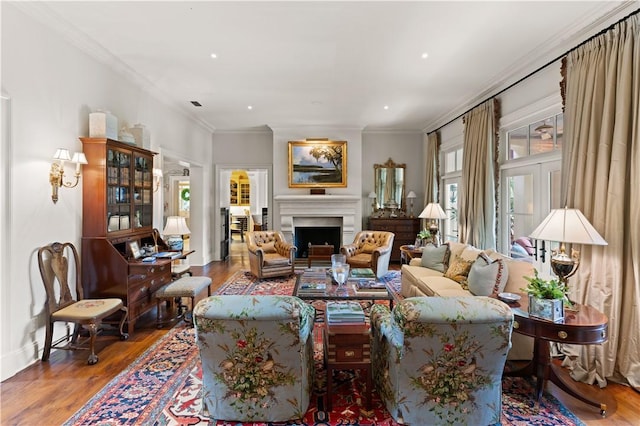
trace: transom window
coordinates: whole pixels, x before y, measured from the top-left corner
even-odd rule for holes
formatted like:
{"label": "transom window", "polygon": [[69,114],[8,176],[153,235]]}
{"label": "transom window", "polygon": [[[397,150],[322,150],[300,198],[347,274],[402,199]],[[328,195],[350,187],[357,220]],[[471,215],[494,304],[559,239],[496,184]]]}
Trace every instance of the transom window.
{"label": "transom window", "polygon": [[507,133],[507,160],[511,160],[543,153],[561,149],[563,138],[563,113],[558,114],[525,126],[512,130]]}

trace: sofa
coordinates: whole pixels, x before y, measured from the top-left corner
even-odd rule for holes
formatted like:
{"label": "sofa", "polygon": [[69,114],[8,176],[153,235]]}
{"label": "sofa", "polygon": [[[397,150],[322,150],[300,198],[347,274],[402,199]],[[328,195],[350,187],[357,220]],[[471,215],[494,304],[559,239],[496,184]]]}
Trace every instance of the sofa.
{"label": "sofa", "polygon": [[[527,283],[525,276],[534,277],[534,267],[532,263],[522,260],[516,260],[490,249],[482,250],[466,244],[450,241],[437,248],[429,246],[423,248],[423,258],[415,258],[401,267],[401,293],[404,298],[424,296],[431,297],[480,296],[491,296],[501,292],[522,293],[522,288],[526,287]],[[531,359],[533,350],[533,339],[516,333],[513,338],[513,346],[509,356],[509,360]],[[469,274],[474,277],[473,271],[482,271],[482,266],[493,269],[492,273],[497,273],[498,277],[493,287],[486,287],[480,290],[476,289],[469,280]],[[439,256],[437,250],[441,253],[446,250],[442,263],[438,265]],[[481,267],[477,268],[479,263]]]}

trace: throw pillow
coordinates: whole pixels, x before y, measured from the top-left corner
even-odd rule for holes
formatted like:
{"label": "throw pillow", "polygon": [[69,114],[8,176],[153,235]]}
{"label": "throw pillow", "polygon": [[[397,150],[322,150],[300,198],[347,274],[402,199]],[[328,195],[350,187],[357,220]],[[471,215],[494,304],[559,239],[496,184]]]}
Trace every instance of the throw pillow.
{"label": "throw pillow", "polygon": [[378,246],[372,243],[364,243],[361,249],[361,252],[368,254],[370,254],[378,248]]}
{"label": "throw pillow", "polygon": [[487,254],[481,253],[471,267],[468,276],[468,286],[470,292],[477,296],[485,296],[496,295],[504,290],[508,279],[508,267],[503,259],[492,260]]}
{"label": "throw pillow", "polygon": [[264,253],[276,253],[275,245],[275,241],[270,241],[272,242],[264,243],[260,246],[262,249]]}
{"label": "throw pillow", "polygon": [[463,259],[460,255],[456,255],[450,263],[448,268],[444,275],[444,276],[457,282],[461,284],[464,289],[467,289],[467,277],[473,263],[474,262]]}
{"label": "throw pillow", "polygon": [[448,256],[448,245],[444,245],[437,247],[430,244],[423,247],[422,250],[421,266],[438,271],[444,273],[447,260]]}

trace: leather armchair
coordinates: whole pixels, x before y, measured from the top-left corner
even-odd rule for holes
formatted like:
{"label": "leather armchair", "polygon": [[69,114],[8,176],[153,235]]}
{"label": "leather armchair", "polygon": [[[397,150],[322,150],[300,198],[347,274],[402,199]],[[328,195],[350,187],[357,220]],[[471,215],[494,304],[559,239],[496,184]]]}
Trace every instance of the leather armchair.
{"label": "leather armchair", "polygon": [[259,279],[277,276],[289,275],[294,273],[296,247],[286,241],[281,231],[267,230],[265,231],[250,231],[246,233],[246,242],[248,249],[250,268],[251,272]]}
{"label": "leather armchair", "polygon": [[194,322],[196,333],[196,340],[202,364],[203,408],[208,412],[203,414],[212,419],[226,420],[230,423],[241,422],[279,423],[303,418],[309,406],[314,377],[313,332],[315,308],[294,296],[254,296],[230,295],[226,296],[212,296],[199,302],[194,309]]}
{"label": "leather armchair", "polygon": [[384,277],[387,273],[393,245],[395,234],[387,231],[377,231],[365,230],[357,233],[352,244],[344,245],[340,248],[341,253],[345,255],[347,263],[353,268],[371,268],[378,278]]}
{"label": "leather armchair", "polygon": [[386,305],[376,304],[371,308],[372,354],[373,380],[380,396],[391,416],[400,424],[420,425],[461,424],[487,425],[500,424],[501,410],[502,374],[511,342],[513,322],[513,313],[507,305],[495,299],[479,296],[458,297],[414,297],[402,300],[391,313]]}

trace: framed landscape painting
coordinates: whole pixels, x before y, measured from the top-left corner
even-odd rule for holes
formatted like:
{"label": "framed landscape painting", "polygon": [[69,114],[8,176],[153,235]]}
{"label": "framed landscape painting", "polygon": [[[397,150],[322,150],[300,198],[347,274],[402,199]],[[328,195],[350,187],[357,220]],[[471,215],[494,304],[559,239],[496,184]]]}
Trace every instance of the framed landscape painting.
{"label": "framed landscape painting", "polygon": [[288,147],[288,175],[290,188],[341,187],[347,187],[347,141],[332,141],[328,139],[308,139],[304,141],[290,141]]}

